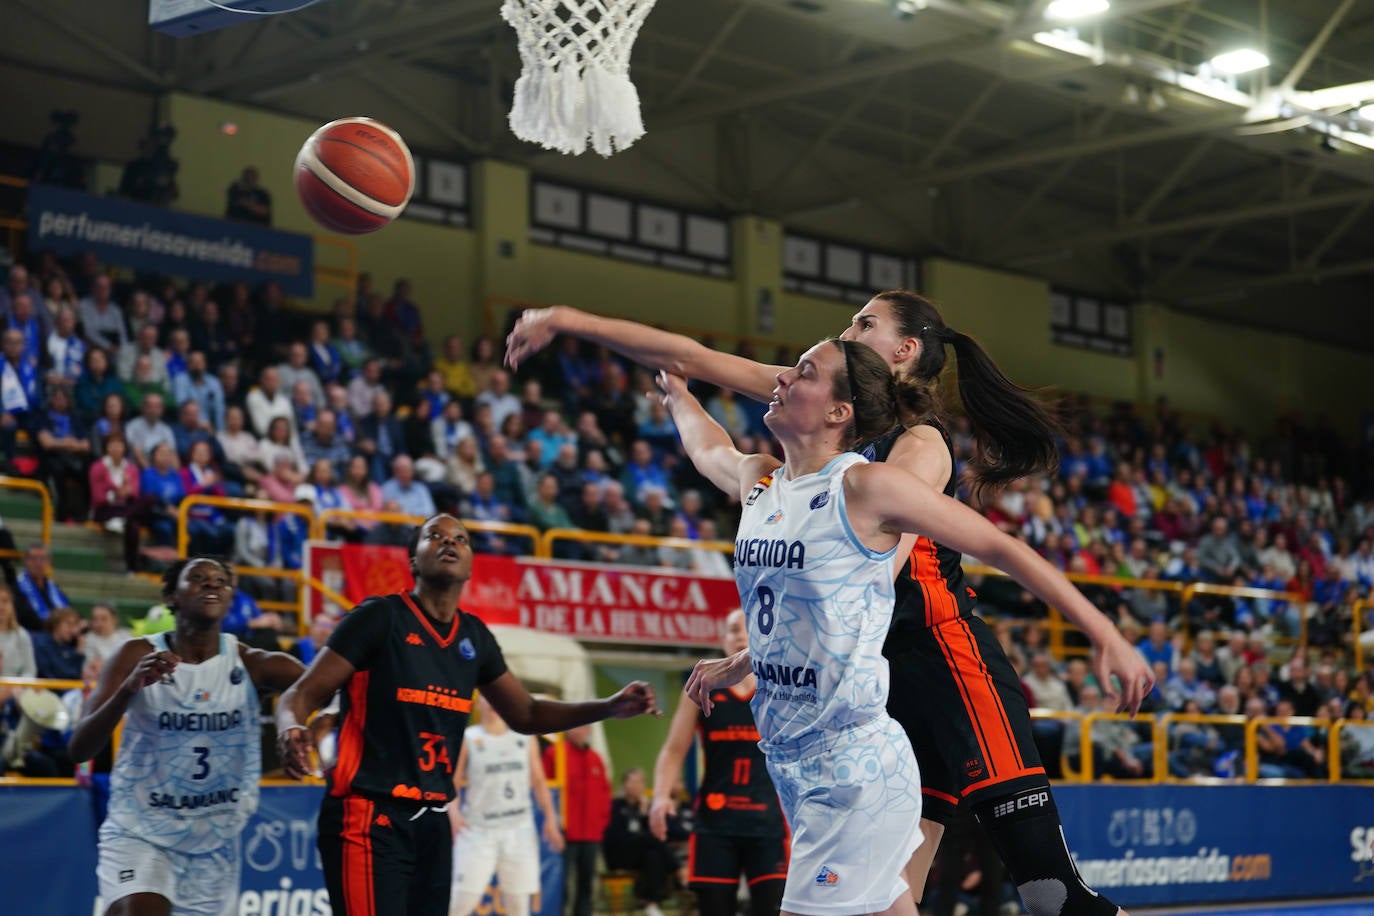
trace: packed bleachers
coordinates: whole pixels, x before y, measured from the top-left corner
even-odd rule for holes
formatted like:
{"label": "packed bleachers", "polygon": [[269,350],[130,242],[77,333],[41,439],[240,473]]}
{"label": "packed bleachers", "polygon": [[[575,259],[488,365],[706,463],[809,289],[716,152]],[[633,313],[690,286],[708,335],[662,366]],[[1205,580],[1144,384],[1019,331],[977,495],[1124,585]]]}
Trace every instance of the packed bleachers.
{"label": "packed bleachers", "polygon": [[[191,494],[243,497],[319,510],[349,508],[423,515],[442,509],[479,521],[700,540],[730,539],[738,509],[701,480],[683,457],[672,422],[654,396],[651,374],[607,352],[566,338],[512,375],[502,365],[499,337],[447,338],[431,348],[415,293],[403,279],[384,295],[365,273],[328,316],[295,308],[272,283],[260,289],[143,277],[118,278],[88,257],[69,264],[40,253],[11,267],[0,300],[4,329],[5,399],[0,421],[0,471],[46,482],[60,521],[103,528],[131,574],[156,569],[177,545],[177,505]],[[1066,405],[1059,475],[1021,480],[979,508],[1074,577],[1091,600],[1135,637],[1160,676],[1150,709],[1162,713],[1316,717],[1304,739],[1285,731],[1259,763],[1265,775],[1321,776],[1327,746],[1323,722],[1361,718],[1374,708],[1374,679],[1359,671],[1354,621],[1374,581],[1374,497],[1348,484],[1363,468],[1329,428],[1283,424],[1265,440],[1251,440],[1217,422],[1186,421],[1164,404],[1100,409],[1084,397]],[[1106,712],[1101,692],[1071,635],[1060,635],[1053,613],[1001,578],[977,576],[982,611],[995,618],[1036,706],[1060,717],[1039,720],[1046,756],[1080,772],[1083,718]],[[309,528],[301,513],[240,512],[198,505],[185,520],[192,551],[223,554],[250,569],[296,569]],[[1145,778],[1157,771],[1154,726],[1093,719],[1090,773]],[[1239,772],[1217,725],[1199,721],[1165,731],[1163,758],[1173,776]],[[559,543],[555,556],[728,573],[721,553],[626,544]],[[272,610],[293,606],[290,580],[249,575],[235,627],[271,640],[297,627]],[[707,408],[747,452],[767,442],[761,407],[724,391],[701,388]],[[331,526],[331,537],[370,542],[395,536],[387,525]],[[479,551],[528,552],[526,540],[479,533]],[[1370,729],[1347,729],[1351,772],[1374,765],[1374,754],[1352,742]],[[968,463],[974,443],[965,423],[952,426],[957,465]]]}

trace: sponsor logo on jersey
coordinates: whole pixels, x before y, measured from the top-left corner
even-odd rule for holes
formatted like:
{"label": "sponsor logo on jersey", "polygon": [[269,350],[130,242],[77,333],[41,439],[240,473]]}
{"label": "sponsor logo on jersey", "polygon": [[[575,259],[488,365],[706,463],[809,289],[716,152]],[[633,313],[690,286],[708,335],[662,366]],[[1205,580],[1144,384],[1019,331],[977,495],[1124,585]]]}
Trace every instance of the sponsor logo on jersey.
{"label": "sponsor logo on jersey", "polygon": [[1004,802],[998,803],[993,810],[993,819],[1000,818],[1021,811],[1047,807],[1050,803],[1050,797],[1049,790],[1030,790]]}
{"label": "sponsor logo on jersey", "polygon": [[753,666],[755,675],[760,681],[785,686],[808,687],[817,688],[817,674],[814,668],[802,666],[777,665],[756,661]]}
{"label": "sponsor logo on jersey", "polygon": [[417,801],[422,800],[423,794],[419,787],[402,784],[397,784],[393,788],[391,793],[393,797]]}
{"label": "sponsor logo on jersey", "polygon": [[165,808],[175,810],[193,810],[221,805],[238,803],[238,787],[197,794],[175,795],[170,793],[150,792],[149,797],[149,806],[155,808]]}
{"label": "sponsor logo on jersey", "polygon": [[779,508],[769,515],[765,520],[765,524],[777,524],[782,520],[784,515],[783,510]]}
{"label": "sponsor logo on jersey", "polygon": [[707,740],[711,742],[726,741],[746,741],[758,743],[760,736],[755,726],[734,724],[722,728],[710,729],[708,723]]}
{"label": "sponsor logo on jersey", "polygon": [[769,474],[760,479],[754,486],[745,501],[745,506],[752,506],[762,494],[771,484],[773,480],[773,475]]}
{"label": "sponsor logo on jersey", "polygon": [[380,814],[375,821],[375,825],[379,827],[390,828],[393,826],[388,814]]}
{"label": "sponsor logo on jersey", "polygon": [[194,713],[161,712],[158,717],[158,728],[164,731],[192,731],[201,732],[224,731],[239,727],[243,722],[243,710],[234,710],[228,712]]}
{"label": "sponsor logo on jersey", "polygon": [[790,541],[782,539],[750,538],[737,540],[735,544],[734,561],[736,566],[788,568],[804,569],[805,547],[801,541]]}
{"label": "sponsor logo on jersey", "polygon": [[118,878],[121,883],[127,883],[135,880],[135,869],[125,869],[120,870]]}
{"label": "sponsor logo on jersey", "polygon": [[819,886],[833,886],[839,884],[839,875],[832,870],[827,866],[822,866],[815,879],[815,884]]}
{"label": "sponsor logo on jersey", "polygon": [[810,500],[809,507],[812,511],[820,509],[828,504],[830,496],[829,489],[819,493]]}
{"label": "sponsor logo on jersey", "polygon": [[867,444],[860,453],[865,459],[871,462],[876,460],[877,450],[876,443]]}
{"label": "sponsor logo on jersey", "polygon": [[467,713],[471,711],[472,701],[459,695],[453,690],[431,686],[427,689],[399,687],[396,691],[396,701],[403,703],[409,703],[444,709],[461,713]]}
{"label": "sponsor logo on jersey", "polygon": [[235,667],[231,672],[229,678],[231,684],[238,685],[243,682],[245,675],[244,669],[240,667]]}
{"label": "sponsor logo on jersey", "polygon": [[417,632],[411,632],[407,634],[405,641],[407,644],[417,646],[423,645],[423,639]]}
{"label": "sponsor logo on jersey", "polygon": [[459,642],[458,646],[460,654],[465,660],[473,660],[476,656],[476,650],[469,638],[464,638]]}
{"label": "sponsor logo on jersey", "polygon": [[212,697],[210,692],[202,688],[195,691],[193,695],[193,700],[198,703],[202,703],[210,701]]}
{"label": "sponsor logo on jersey", "polygon": [[984,771],[983,763],[981,759],[977,758],[973,758],[965,762],[966,775],[972,779],[980,777]]}
{"label": "sponsor logo on jersey", "polygon": [[705,800],[708,809],[714,811],[722,810],[726,804],[726,796],[722,793],[708,793]]}

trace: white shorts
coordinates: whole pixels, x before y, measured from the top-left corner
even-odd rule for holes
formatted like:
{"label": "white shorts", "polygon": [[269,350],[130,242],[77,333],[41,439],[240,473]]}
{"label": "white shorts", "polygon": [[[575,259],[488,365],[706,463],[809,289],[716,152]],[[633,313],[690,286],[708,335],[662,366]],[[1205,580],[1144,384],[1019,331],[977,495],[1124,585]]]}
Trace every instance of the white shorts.
{"label": "white shorts", "polygon": [[102,825],[99,836],[97,875],[100,895],[106,908],[123,897],[138,893],[156,894],[172,902],[172,916],[231,916],[238,913],[240,885],[240,841],[237,836],[226,846],[206,853],[189,854],[156,845],[107,821]]}
{"label": "white shorts", "polygon": [[908,889],[901,873],[920,842],[921,790],[917,763],[903,728],[885,715],[843,732],[821,734],[782,748],[765,748],[768,768],[792,831],[790,860],[781,909],[806,916],[848,916],[885,911]]}
{"label": "white shorts", "polygon": [[533,894],[541,890],[540,856],[537,836],[532,821],[512,827],[484,827],[470,824],[457,835],[454,845],[453,886],[456,892],[481,893],[487,888],[494,873],[498,879],[500,888],[504,893]]}

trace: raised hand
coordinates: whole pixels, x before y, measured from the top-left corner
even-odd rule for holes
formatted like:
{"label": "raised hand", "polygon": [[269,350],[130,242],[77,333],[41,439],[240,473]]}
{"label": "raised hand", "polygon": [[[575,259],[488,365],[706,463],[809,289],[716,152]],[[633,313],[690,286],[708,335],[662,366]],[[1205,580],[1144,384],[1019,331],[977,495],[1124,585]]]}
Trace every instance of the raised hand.
{"label": "raised hand", "polygon": [[146,687],[156,683],[167,681],[180,660],[179,656],[169,651],[160,651],[146,654],[141,658],[125,680],[123,687],[129,693],[136,693]]}
{"label": "raised hand", "polygon": [[504,362],[508,368],[515,369],[523,361],[548,345],[559,332],[559,312],[563,307],[555,306],[547,308],[525,310],[516,322],[507,338]]}

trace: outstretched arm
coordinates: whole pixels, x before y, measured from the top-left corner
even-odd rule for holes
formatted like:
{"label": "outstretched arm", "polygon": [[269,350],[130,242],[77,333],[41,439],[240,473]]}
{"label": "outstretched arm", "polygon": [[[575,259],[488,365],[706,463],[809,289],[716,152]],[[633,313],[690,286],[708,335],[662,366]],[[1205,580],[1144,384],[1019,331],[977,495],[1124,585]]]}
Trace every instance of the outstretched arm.
{"label": "outstretched arm", "polygon": [[698,708],[683,694],[671,722],[667,738],[657,757],[653,773],[653,799],[649,814],[649,825],[651,833],[661,840],[667,840],[667,818],[673,811],[672,789],[675,779],[681,771],[687,755],[691,750],[698,718]]}
{"label": "outstretched arm", "polygon": [[523,734],[548,734],[612,718],[628,718],[647,713],[661,716],[652,687],[642,681],[633,681],[609,698],[580,702],[562,701],[533,697],[509,670],[482,688],[490,703],[514,731]]}
{"label": "outstretched arm", "polygon": [[685,381],[681,376],[661,371],[656,380],[664,392],[663,401],[672,416],[687,454],[698,471],[725,493],[744,499],[756,480],[778,466],[777,460],[768,455],[745,455],[736,449],[729,435],[705,410],[699,402],[687,389]]}
{"label": "outstretched arm", "polygon": [[285,775],[294,779],[301,779],[310,772],[309,753],[313,739],[307,724],[311,715],[326,705],[336,692],[345,686],[357,669],[340,654],[327,646],[321,650],[305,673],[281,695],[277,703],[275,715],[278,747]]}
{"label": "outstretched arm", "polygon": [[550,308],[527,310],[521,315],[507,339],[506,363],[513,368],[550,343],[557,334],[565,334],[602,345],[642,365],[731,389],[754,400],[766,402],[771,396],[775,375],[782,369],[710,349],[692,338],[625,320],[600,317],[568,306],[555,306]]}
{"label": "outstretched arm", "polygon": [[[909,473],[877,463],[856,467],[845,475],[846,500],[856,532],[919,533],[1005,571],[1041,600],[1056,608],[1086,633],[1097,650],[1094,661],[1095,672],[1104,692],[1117,700],[1117,709],[1136,712],[1155,681],[1143,658],[1123,638],[1112,621],[1102,614],[1057,570],[1025,543],[1009,536],[972,509],[925,486],[913,485]],[[1120,690],[1113,687],[1112,674],[1120,680]]]}
{"label": "outstretched arm", "polygon": [[104,667],[98,685],[86,700],[82,716],[73,730],[68,745],[68,753],[73,761],[79,763],[92,759],[105,746],[137,693],[171,675],[180,659],[170,651],[155,652],[147,639],[137,638],[126,641]]}

